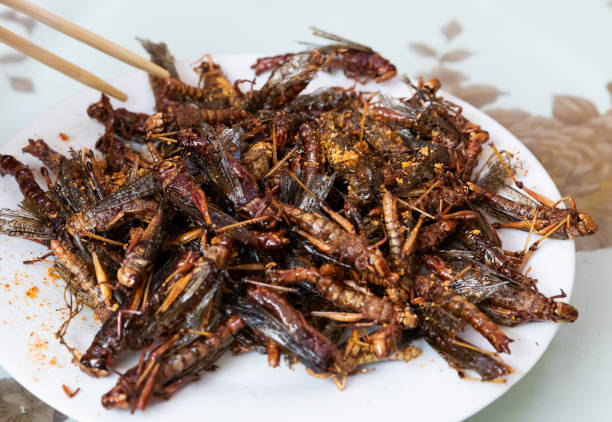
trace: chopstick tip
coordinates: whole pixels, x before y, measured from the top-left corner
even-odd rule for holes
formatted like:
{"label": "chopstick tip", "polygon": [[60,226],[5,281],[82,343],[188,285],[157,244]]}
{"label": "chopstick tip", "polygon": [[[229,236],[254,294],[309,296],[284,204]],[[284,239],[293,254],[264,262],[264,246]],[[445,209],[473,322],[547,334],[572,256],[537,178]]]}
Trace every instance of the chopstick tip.
{"label": "chopstick tip", "polygon": [[128,97],[125,93],[116,89],[114,89],[111,91],[106,93],[110,96],[118,100],[123,102],[127,101]]}

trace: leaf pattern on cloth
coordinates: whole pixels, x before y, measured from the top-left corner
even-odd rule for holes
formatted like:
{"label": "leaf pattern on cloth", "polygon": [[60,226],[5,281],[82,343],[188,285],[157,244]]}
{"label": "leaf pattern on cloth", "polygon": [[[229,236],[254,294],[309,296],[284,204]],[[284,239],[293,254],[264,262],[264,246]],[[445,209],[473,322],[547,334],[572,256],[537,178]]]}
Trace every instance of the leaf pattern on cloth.
{"label": "leaf pattern on cloth", "polygon": [[597,117],[599,114],[595,105],[590,101],[583,98],[572,96],[564,96],[558,95],[554,97],[553,110],[553,117],[563,122],[563,123],[572,125],[586,123],[592,118]]}
{"label": "leaf pattern on cloth", "polygon": [[471,56],[472,54],[469,50],[463,49],[458,49],[447,52],[440,57],[440,62],[454,62],[461,61]]}
{"label": "leaf pattern on cloth", "polygon": [[18,14],[12,10],[4,10],[0,15],[0,19],[1,19],[19,24],[24,27],[28,34],[31,34],[37,22],[31,18]]}
{"label": "leaf pattern on cloth", "polygon": [[453,89],[453,94],[461,98],[469,98],[469,103],[479,108],[496,101],[499,96],[506,93],[493,86],[489,85],[474,84],[476,85],[458,86]]}
{"label": "leaf pattern on cloth", "polygon": [[416,42],[408,44],[413,51],[422,56],[429,57],[436,57],[437,55],[436,51],[434,49],[423,43],[417,42]]}
{"label": "leaf pattern on cloth", "polygon": [[27,93],[28,92],[35,92],[34,85],[31,79],[27,78],[17,77],[9,77],[9,81],[12,88],[15,91]]}
{"label": "leaf pattern on cloth", "polygon": [[60,422],[65,421],[67,417],[38,399],[13,379],[6,378],[0,380],[0,421],[5,422]]}
{"label": "leaf pattern on cloth", "polygon": [[[31,35],[37,22],[30,18],[17,13],[12,10],[5,10],[0,13],[0,20],[12,22],[21,25],[25,30],[28,35]],[[32,80],[28,78],[7,76],[10,86],[14,92],[30,93],[35,91],[34,85]],[[0,56],[0,65],[9,65],[22,62],[28,58],[25,55],[11,51]]]}
{"label": "leaf pattern on cloth", "polygon": [[0,58],[0,64],[7,64],[18,63],[23,61],[27,59],[27,56],[24,55],[19,53],[6,53],[8,54],[1,55]]}
{"label": "leaf pattern on cloth", "polygon": [[460,24],[457,20],[452,20],[443,26],[441,30],[444,35],[448,41],[452,40],[454,38],[459,35],[462,31],[462,28]]}
{"label": "leaf pattern on cloth", "polygon": [[[495,102],[499,96],[505,93],[493,86],[481,84],[465,85],[469,78],[467,75],[459,70],[451,68],[449,64],[457,64],[467,59],[473,55],[473,52],[464,48],[452,48],[438,53],[436,49],[428,45],[421,42],[413,42],[409,44],[412,51],[421,56],[435,58],[437,63],[435,67],[428,71],[420,72],[426,80],[436,77],[441,81],[444,90],[451,93],[468,102],[478,107],[482,107]],[[441,30],[449,45],[462,32],[462,28],[460,24],[457,20],[452,20],[442,27]]]}

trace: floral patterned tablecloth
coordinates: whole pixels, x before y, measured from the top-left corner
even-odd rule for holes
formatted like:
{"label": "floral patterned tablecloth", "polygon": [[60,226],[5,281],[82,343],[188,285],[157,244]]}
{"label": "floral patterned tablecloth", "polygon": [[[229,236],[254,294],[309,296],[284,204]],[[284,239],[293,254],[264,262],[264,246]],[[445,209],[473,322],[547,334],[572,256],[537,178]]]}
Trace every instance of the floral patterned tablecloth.
{"label": "floral patterned tablecloth", "polygon": [[[577,271],[572,301],[582,313],[577,323],[562,328],[534,369],[504,396],[471,418],[471,422],[494,420],[569,420],[581,417],[590,420],[612,420],[612,404],[607,396],[608,376],[612,371],[608,354],[612,341],[608,323],[612,315],[607,302],[612,296],[609,280],[612,268],[612,61],[608,44],[612,37],[612,1],[596,0],[578,3],[566,1],[521,1],[345,2],[312,1],[307,3],[254,2],[198,3],[188,1],[158,2],[108,0],[104,2],[62,1],[46,0],[38,3],[137,52],[136,35],[165,40],[177,57],[197,57],[204,53],[281,52],[298,49],[294,39],[310,39],[306,27],[315,25],[375,47],[409,75],[440,78],[444,89],[480,108],[514,133],[541,160],[563,194],[571,193],[577,201],[601,226],[597,236],[578,240]],[[20,54],[0,45],[0,143],[9,141],[19,129],[59,101],[82,89],[78,84]],[[4,7],[0,7],[0,24],[77,63],[107,80],[129,68]],[[66,417],[37,399],[0,369],[0,421],[62,422]]]}

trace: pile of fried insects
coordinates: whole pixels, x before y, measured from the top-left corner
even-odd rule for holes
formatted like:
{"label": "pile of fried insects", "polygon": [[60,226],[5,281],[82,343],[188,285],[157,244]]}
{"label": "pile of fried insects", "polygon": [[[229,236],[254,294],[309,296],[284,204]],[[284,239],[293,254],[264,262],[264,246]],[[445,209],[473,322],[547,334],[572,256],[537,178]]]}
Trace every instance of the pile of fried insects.
{"label": "pile of fried insects", "polygon": [[[0,155],[0,174],[14,176],[25,198],[16,211],[2,209],[0,233],[26,238],[49,247],[55,272],[65,279],[72,316],[88,305],[103,323],[84,354],[71,349],[80,368],[96,378],[111,373],[118,356],[129,350],[141,350],[138,364],[119,376],[117,384],[101,398],[105,408],[145,409],[151,399],[167,399],[210,367],[226,352],[237,354],[253,350],[267,356],[269,366],[276,367],[282,354],[291,365],[299,361],[316,378],[331,378],[343,389],[348,376],[363,371],[363,365],[386,360],[410,361],[421,353],[410,342],[423,337],[462,377],[468,369],[485,381],[499,381],[513,370],[496,354],[509,353],[511,340],[500,328],[535,321],[573,322],[579,314],[573,306],[539,293],[536,280],[528,276],[528,259],[545,238],[568,239],[595,233],[598,226],[567,197],[555,202],[527,188],[516,177],[516,159],[507,152],[495,150],[478,174],[473,174],[483,144],[488,142],[488,133],[464,118],[460,107],[436,95],[440,82],[404,79],[414,94],[408,99],[335,87],[302,93],[319,71],[340,71],[353,80],[383,82],[397,75],[395,66],[368,47],[316,29],[315,34],[331,41],[330,45],[309,47],[306,51],[258,59],[253,66],[257,74],[271,72],[261,90],[241,79],[232,84],[209,56],[195,66],[200,79],[197,87],[181,82],[166,44],[140,41],[154,62],[169,70],[171,79],[150,78],[157,113],[149,115],[112,107],[106,96],[87,108],[88,115],[106,127],[96,146],[102,157],[87,149],[62,155],[40,140],[31,139],[23,151],[41,160],[48,190],[41,189],[30,169],[11,155]],[[517,252],[504,250],[497,232],[500,227],[530,232],[524,249]],[[497,353],[475,347],[459,335],[467,324],[480,333]],[[69,320],[58,331],[58,338],[63,341]]]}

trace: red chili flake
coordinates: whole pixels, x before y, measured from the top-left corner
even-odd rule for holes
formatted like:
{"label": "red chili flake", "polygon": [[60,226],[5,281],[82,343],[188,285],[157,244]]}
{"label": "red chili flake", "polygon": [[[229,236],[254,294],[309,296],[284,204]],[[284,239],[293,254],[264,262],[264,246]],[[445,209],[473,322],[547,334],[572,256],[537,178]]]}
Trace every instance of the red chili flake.
{"label": "red chili flake", "polygon": [[73,398],[80,390],[80,387],[79,387],[73,392],[70,390],[71,389],[64,384],[63,383],[62,388],[63,390],[69,398]]}

